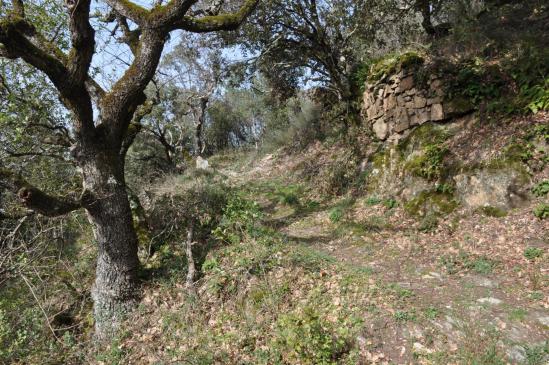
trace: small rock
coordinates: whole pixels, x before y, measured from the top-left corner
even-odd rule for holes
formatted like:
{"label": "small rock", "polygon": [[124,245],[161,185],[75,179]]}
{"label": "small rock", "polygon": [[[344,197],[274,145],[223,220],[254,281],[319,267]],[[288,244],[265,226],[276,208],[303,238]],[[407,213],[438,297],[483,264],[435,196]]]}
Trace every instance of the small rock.
{"label": "small rock", "polygon": [[444,119],[444,113],[442,104],[438,103],[440,104],[433,104],[431,108],[431,119],[434,121],[439,121]]}
{"label": "small rock", "polygon": [[416,95],[414,98],[414,107],[417,109],[424,108],[427,104],[427,100],[423,97]]}
{"label": "small rock", "polygon": [[516,345],[506,351],[508,358],[514,362],[512,363],[523,363],[526,359],[525,352],[524,348],[521,347],[517,345]]}
{"label": "small rock", "polygon": [[415,353],[424,354],[429,354],[433,352],[432,350],[426,347],[420,343],[419,342],[415,342],[413,345],[413,349]]}
{"label": "small rock", "polygon": [[383,140],[387,138],[388,132],[388,126],[383,119],[378,119],[373,125],[373,129],[377,137],[381,140]]}
{"label": "small rock", "polygon": [[499,285],[493,281],[486,278],[474,276],[470,278],[475,285],[480,287],[491,288],[495,288]]}
{"label": "small rock", "polygon": [[410,76],[403,78],[401,81],[397,91],[399,92],[403,92],[407,90],[410,90],[414,85],[414,78],[413,76]]}
{"label": "small rock", "polygon": [[540,323],[545,326],[549,327],[549,316],[540,316],[537,318]]}
{"label": "small rock", "polygon": [[209,164],[207,160],[202,158],[203,157],[198,156],[196,160],[196,168],[199,169],[203,169],[205,170],[209,168]]}
{"label": "small rock", "polygon": [[481,298],[476,301],[482,304],[500,305],[499,304],[503,303],[503,301],[499,299],[492,297],[488,297],[486,298]]}

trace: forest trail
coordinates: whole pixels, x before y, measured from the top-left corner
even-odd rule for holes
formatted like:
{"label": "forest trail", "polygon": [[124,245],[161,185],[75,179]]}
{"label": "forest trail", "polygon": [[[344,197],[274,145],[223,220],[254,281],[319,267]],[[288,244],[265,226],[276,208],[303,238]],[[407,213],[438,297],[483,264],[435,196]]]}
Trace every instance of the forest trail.
{"label": "forest trail", "polygon": [[549,270],[549,263],[530,258],[528,251],[536,253],[535,248],[547,248],[548,223],[531,216],[529,207],[515,210],[505,217],[487,217],[476,214],[464,214],[442,223],[436,230],[414,228],[396,201],[383,201],[373,197],[348,197],[330,201],[317,201],[308,187],[295,184],[289,171],[271,154],[257,161],[248,163],[236,171],[232,168],[221,170],[239,189],[249,192],[249,196],[260,204],[265,215],[265,224],[283,234],[288,244],[306,246],[342,266],[363,272],[379,289],[374,295],[375,309],[363,308],[365,328],[359,339],[371,361],[398,363],[441,361],[448,353],[467,352],[491,364],[496,355],[496,348],[502,348],[511,363],[537,364],[543,358],[549,331],[549,299],[542,289]]}

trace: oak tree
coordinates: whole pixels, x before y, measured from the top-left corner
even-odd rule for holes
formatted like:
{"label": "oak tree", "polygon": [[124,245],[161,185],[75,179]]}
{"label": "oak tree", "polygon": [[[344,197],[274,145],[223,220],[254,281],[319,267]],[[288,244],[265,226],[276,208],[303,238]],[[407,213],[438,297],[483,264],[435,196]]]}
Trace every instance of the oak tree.
{"label": "oak tree", "polygon": [[[96,30],[90,21],[93,14],[92,0],[65,0],[67,32],[70,36],[70,44],[64,47],[42,31],[26,13],[26,6],[36,6],[39,1],[12,0],[10,4],[0,3],[0,56],[14,61],[21,60],[46,75],[58,94],[60,101],[71,114],[69,131],[70,157],[81,172],[82,180],[82,191],[78,199],[67,199],[47,193],[30,184],[19,175],[6,168],[0,170],[0,182],[15,194],[26,208],[45,216],[59,216],[78,209],[85,209],[93,227],[98,252],[95,282],[92,290],[96,335],[102,339],[113,333],[125,313],[131,310],[139,299],[137,237],[133,227],[124,174],[125,156],[139,129],[138,121],[147,106],[144,91],[154,76],[170,33],[178,30],[199,33],[236,29],[256,7],[258,0],[246,0],[239,4],[215,1],[211,4],[198,0],[172,0],[164,4],[156,2],[150,6],[142,6],[129,0],[104,0],[112,11],[107,20],[115,22],[124,35],[124,41],[133,53],[131,64],[109,90],[103,89],[91,76],[92,59],[96,53]],[[225,4],[231,10],[223,11]]]}

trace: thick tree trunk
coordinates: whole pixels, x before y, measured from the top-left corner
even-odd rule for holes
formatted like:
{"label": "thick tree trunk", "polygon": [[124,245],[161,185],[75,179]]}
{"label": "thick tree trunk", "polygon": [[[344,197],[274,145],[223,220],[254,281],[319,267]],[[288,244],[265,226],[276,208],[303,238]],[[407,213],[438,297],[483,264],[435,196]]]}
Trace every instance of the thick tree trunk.
{"label": "thick tree trunk", "polygon": [[137,237],[133,226],[131,210],[126,190],[123,171],[123,162],[120,162],[118,156],[106,157],[103,151],[94,157],[94,162],[83,167],[85,189],[89,203],[86,207],[90,221],[93,225],[98,251],[95,282],[92,291],[94,306],[95,332],[97,338],[101,340],[109,337],[114,334],[124,317],[135,305],[139,297],[139,285],[137,276],[139,265],[137,250]]}

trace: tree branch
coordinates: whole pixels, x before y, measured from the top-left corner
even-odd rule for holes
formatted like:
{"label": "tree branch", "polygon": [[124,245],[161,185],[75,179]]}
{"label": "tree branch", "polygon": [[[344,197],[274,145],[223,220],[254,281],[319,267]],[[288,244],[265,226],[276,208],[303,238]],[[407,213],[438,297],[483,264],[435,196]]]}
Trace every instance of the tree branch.
{"label": "tree branch", "polygon": [[[26,62],[46,74],[60,93],[61,100],[66,107],[74,113],[76,118],[75,126],[77,138],[82,139],[93,134],[93,112],[91,98],[85,87],[88,77],[87,72],[93,51],[93,40],[92,46],[80,44],[84,41],[78,36],[73,37],[76,42],[71,53],[71,57],[67,57],[57,46],[47,41],[36,29],[33,25],[23,18],[13,14],[0,21],[0,44],[2,44],[0,55],[12,58],[21,58]],[[85,53],[88,55],[73,55],[74,52],[79,53]]]}
{"label": "tree branch", "polygon": [[0,184],[15,194],[16,194],[22,204],[27,208],[35,212],[45,216],[52,217],[63,215],[83,207],[83,201],[74,201],[58,197],[54,197],[45,193],[28,183],[21,177],[6,169],[0,169]]}
{"label": "tree branch", "polygon": [[197,33],[202,33],[223,30],[228,31],[237,29],[253,11],[259,2],[259,0],[247,0],[238,11],[234,13],[205,16],[198,18],[189,16],[185,16],[173,22],[169,28],[169,30],[181,29]]}
{"label": "tree branch", "polygon": [[71,34],[71,39],[72,47],[68,57],[67,66],[71,81],[79,86],[84,84],[88,78],[88,71],[93,57],[95,42],[94,36],[95,32],[90,24],[89,19],[90,6],[91,0],[66,0],[67,8],[69,12],[69,27]]}

